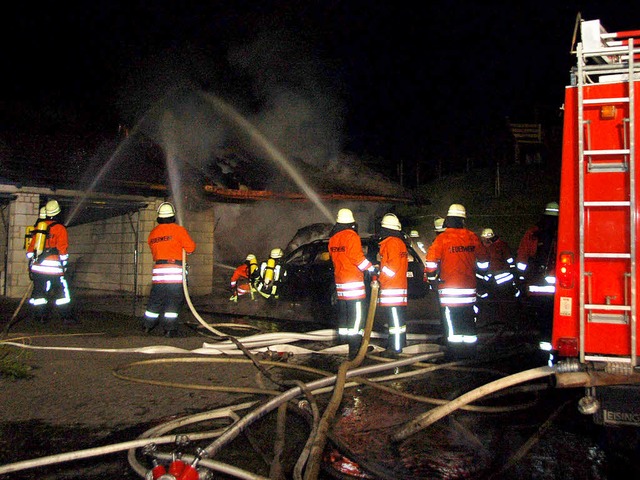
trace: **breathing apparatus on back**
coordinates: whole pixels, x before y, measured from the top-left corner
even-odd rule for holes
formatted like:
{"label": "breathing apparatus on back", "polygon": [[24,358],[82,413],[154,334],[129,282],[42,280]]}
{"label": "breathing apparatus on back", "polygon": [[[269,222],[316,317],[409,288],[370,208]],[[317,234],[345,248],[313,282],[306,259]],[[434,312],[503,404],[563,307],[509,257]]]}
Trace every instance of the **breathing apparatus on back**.
{"label": "breathing apparatus on back", "polygon": [[277,262],[283,255],[283,251],[279,248],[274,248],[271,252],[267,261],[262,263],[260,270],[260,279],[256,288],[261,294],[267,298],[274,296],[277,298],[277,283],[280,278],[282,266]]}
{"label": "breathing apparatus on back", "polygon": [[50,227],[55,223],[47,223],[44,217],[52,218],[59,214],[61,210],[59,203],[55,200],[49,200],[44,207],[44,212],[40,211],[39,220],[37,223],[35,228],[32,233],[34,240],[34,254],[33,258],[36,259],[43,253],[46,247],[46,242],[49,232]]}
{"label": "breathing apparatus on back", "polygon": [[249,275],[249,279],[254,279],[258,274],[258,265],[256,256],[252,254],[249,254],[246,258],[246,262],[248,263]]}
{"label": "breathing apparatus on back", "polygon": [[46,246],[46,241],[48,233],[49,226],[45,220],[39,220],[36,225],[35,229],[31,232],[34,239],[34,250],[33,248],[34,258],[39,257],[43,252]]}

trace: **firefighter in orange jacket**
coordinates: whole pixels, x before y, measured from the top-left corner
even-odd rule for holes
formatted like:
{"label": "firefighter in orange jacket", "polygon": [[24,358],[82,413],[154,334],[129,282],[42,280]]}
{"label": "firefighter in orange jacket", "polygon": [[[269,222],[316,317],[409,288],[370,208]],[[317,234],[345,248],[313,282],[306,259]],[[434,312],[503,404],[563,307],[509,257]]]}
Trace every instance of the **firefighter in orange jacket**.
{"label": "firefighter in orange jacket", "polygon": [[480,239],[487,250],[489,258],[489,265],[487,274],[481,277],[481,281],[486,284],[487,288],[486,296],[501,297],[511,297],[515,296],[514,277],[513,273],[515,268],[514,259],[510,248],[506,242],[494,233],[493,229],[489,228],[484,228],[481,233]]}
{"label": "firefighter in orange jacket", "polygon": [[444,222],[445,231],[438,235],[428,250],[426,268],[429,280],[437,284],[441,315],[446,341],[452,352],[459,347],[465,350],[477,343],[476,320],[476,271],[486,272],[488,265],[488,257],[486,249],[475,233],[465,228],[466,210],[464,206],[459,204],[451,204]]}
{"label": "firefighter in orange jacket", "polygon": [[344,208],[339,210],[335,224],[331,232],[328,247],[334,269],[334,276],[339,310],[338,315],[338,338],[341,343],[347,341],[349,348],[349,359],[355,358],[361,344],[364,331],[365,306],[363,301],[366,297],[366,291],[363,272],[373,269],[373,265],[364,255],[360,238],[357,232],[357,225],[351,210]]}
{"label": "firefighter in orange jacket", "polygon": [[406,344],[406,321],[408,254],[407,247],[401,229],[401,224],[396,215],[389,213],[382,218],[380,235],[379,250],[380,257],[379,280],[380,287],[379,292],[378,304],[386,314],[388,329],[388,339],[386,349],[382,356],[390,358],[397,358]]}
{"label": "firefighter in orange jacket", "polygon": [[542,348],[548,348],[551,336],[555,290],[555,269],[559,206],[557,202],[549,202],[537,223],[526,231],[519,245],[517,256],[518,281],[536,317],[543,342],[546,346],[541,345]]}
{"label": "firefighter in orange jacket", "polygon": [[56,200],[49,200],[45,206],[45,219],[40,219],[32,233],[32,237],[27,252],[30,273],[33,283],[33,290],[29,302],[33,310],[33,317],[44,324],[48,319],[48,307],[50,300],[57,309],[63,324],[76,323],[71,311],[71,301],[69,289],[65,275],[68,259],[68,235],[66,227],[56,220],[61,211],[59,204]]}
{"label": "firefighter in orange jacket", "polygon": [[171,203],[165,202],[158,207],[157,225],[150,233],[148,237],[148,244],[151,249],[154,265],[152,275],[152,288],[143,320],[143,328],[147,334],[160,323],[167,337],[177,336],[178,328],[178,316],[184,300],[182,255],[183,249],[188,255],[195,251],[196,245],[185,228],[175,223],[175,209]]}
{"label": "firefighter in orange jacket", "polygon": [[551,202],[546,205],[543,214],[537,223],[526,231],[519,245],[517,255],[517,267],[520,279],[524,281],[528,295],[542,295],[555,293],[555,263],[558,223],[558,214],[559,208],[557,202]]}
{"label": "firefighter in orange jacket", "polygon": [[232,293],[232,295],[229,300],[233,302],[237,302],[239,296],[241,296],[250,293],[253,300],[254,298],[254,290],[251,279],[256,276],[258,269],[257,260],[255,255],[249,254],[243,263],[237,267],[232,275],[230,282]]}

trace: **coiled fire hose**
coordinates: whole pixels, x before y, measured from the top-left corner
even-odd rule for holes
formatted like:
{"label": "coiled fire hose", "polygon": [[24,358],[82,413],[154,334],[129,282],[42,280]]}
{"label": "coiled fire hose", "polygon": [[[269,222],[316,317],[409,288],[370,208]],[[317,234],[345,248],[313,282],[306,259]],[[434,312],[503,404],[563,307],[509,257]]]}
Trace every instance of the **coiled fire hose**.
{"label": "coiled fire hose", "polygon": [[280,386],[283,391],[285,389],[284,385],[275,378],[238,339],[232,336],[224,334],[211,326],[201,317],[193,305],[189,294],[187,282],[186,256],[186,252],[183,248],[182,253],[182,269],[183,289],[184,295],[191,312],[201,325],[213,333],[221,339],[219,340],[228,340],[235,344],[237,348],[243,352],[254,364],[261,372],[275,384]]}

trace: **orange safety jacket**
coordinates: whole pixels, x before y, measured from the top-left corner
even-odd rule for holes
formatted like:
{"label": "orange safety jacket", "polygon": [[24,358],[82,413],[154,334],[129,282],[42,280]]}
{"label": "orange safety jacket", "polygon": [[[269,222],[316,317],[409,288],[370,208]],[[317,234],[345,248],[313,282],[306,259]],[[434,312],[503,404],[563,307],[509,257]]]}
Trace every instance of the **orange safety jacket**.
{"label": "orange safety jacket", "polygon": [[407,306],[407,286],[408,254],[406,245],[401,238],[390,236],[383,239],[380,243],[380,255],[381,259],[380,266],[379,282],[380,286],[378,303],[379,301],[380,306]]}
{"label": "orange safety jacket", "polygon": [[[31,272],[48,275],[62,276],[68,260],[68,235],[66,227],[62,224],[52,219],[43,220],[47,225],[48,232],[43,253],[39,259],[30,266]],[[27,252],[27,256],[30,260],[34,255],[36,236],[34,235],[31,240]]]}
{"label": "orange safety jacket", "polygon": [[340,300],[355,300],[364,299],[366,295],[363,272],[371,268],[372,264],[365,256],[362,249],[361,239],[355,230],[345,229],[336,233],[329,239],[328,248],[334,267],[334,275],[336,286],[337,298]]}
{"label": "orange safety jacket", "polygon": [[169,223],[167,224],[158,224],[150,233],[148,239],[148,245],[150,246],[154,262],[152,274],[152,283],[182,283],[182,250],[184,249],[188,255],[195,251],[196,245],[185,228],[175,223]]}
{"label": "orange safety jacket", "polygon": [[[527,293],[530,295],[538,295],[547,296],[555,294],[555,259],[556,249],[555,238],[547,249],[541,246],[541,241],[539,237],[543,235],[544,231],[538,226],[534,225],[527,230],[520,242],[517,254],[517,267],[521,279],[528,277],[527,282]],[[539,258],[539,254],[546,252],[543,259]]]}
{"label": "orange safety jacket", "polygon": [[249,270],[249,266],[245,263],[244,263],[235,269],[230,281],[232,290],[239,295],[243,295],[250,292],[251,288],[249,278],[250,275]]}
{"label": "orange safety jacket", "polygon": [[437,236],[428,250],[425,269],[429,278],[435,278],[438,273],[441,282],[438,286],[439,297],[441,306],[463,306],[475,303],[476,299],[476,270],[487,272],[489,256],[485,247],[474,232],[464,228],[448,228]]}
{"label": "orange safety jacket", "polygon": [[538,238],[537,234],[539,230],[539,226],[531,226],[525,233],[519,245],[517,253],[517,261],[518,269],[524,271],[529,262],[530,258],[535,256],[538,248]]}
{"label": "orange safety jacket", "polygon": [[489,257],[489,272],[496,272],[508,270],[513,266],[513,257],[510,249],[507,243],[500,238],[498,238],[486,247]]}

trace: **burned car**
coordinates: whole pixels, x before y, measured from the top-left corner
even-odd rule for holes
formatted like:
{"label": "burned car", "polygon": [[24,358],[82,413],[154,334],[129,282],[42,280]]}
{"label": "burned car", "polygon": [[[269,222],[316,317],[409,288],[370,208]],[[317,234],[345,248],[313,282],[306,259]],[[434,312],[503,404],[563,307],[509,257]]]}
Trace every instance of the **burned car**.
{"label": "burned car", "polygon": [[[286,301],[309,301],[316,317],[325,317],[334,318],[336,310],[336,296],[334,278],[333,265],[328,252],[328,238],[323,238],[301,245],[284,256],[282,263],[287,271],[286,282],[283,286],[281,298]],[[409,263],[407,275],[408,279],[408,298],[421,298],[425,296],[428,290],[428,284],[424,275],[425,264],[414,245],[407,246]],[[378,239],[373,236],[361,238],[363,251],[366,257],[374,264],[380,264]],[[365,282],[368,288],[369,279],[365,277]]]}

